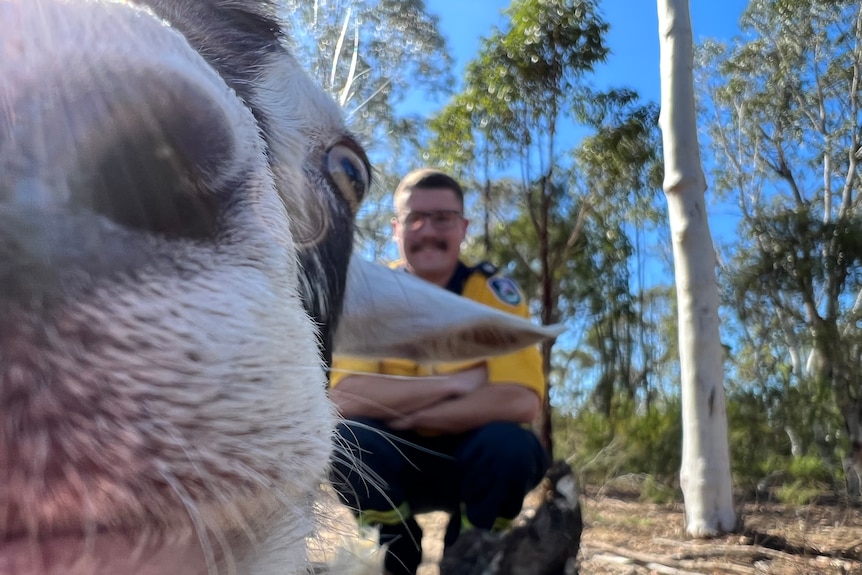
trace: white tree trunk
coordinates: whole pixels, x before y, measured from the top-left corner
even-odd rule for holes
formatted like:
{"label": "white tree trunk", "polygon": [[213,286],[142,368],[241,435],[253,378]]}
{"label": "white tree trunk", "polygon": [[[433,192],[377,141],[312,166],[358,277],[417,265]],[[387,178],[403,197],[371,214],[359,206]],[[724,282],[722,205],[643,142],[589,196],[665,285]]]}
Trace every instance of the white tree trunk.
{"label": "white tree trunk", "polygon": [[658,12],[661,55],[661,107],[660,124],[663,136],[665,178],[663,184],[668,203],[677,290],[683,432],[683,450],[680,476],[685,503],[687,534],[696,537],[709,537],[736,529],[736,515],[733,504],[725,398],[723,384],[723,350],[719,336],[718,289],[715,270],[716,258],[707,219],[704,194],[706,187],[698,146],[693,81],[693,44],[688,0],[658,0]]}

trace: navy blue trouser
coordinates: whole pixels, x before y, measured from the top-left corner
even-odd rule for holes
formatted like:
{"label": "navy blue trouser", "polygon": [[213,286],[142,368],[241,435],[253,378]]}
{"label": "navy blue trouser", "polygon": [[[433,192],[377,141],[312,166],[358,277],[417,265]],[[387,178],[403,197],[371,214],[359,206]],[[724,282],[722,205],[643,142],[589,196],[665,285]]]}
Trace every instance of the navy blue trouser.
{"label": "navy blue trouser", "polygon": [[514,423],[495,422],[459,435],[426,436],[410,431],[392,431],[380,420],[363,418],[341,422],[338,427],[340,453],[335,456],[330,479],[342,500],[363,522],[380,526],[381,542],[390,544],[385,569],[394,574],[413,574],[421,561],[421,531],[411,515],[432,510],[445,510],[452,514],[445,540],[447,547],[455,541],[463,525],[489,530],[504,528],[520,512],[525,494],[540,482],[549,465],[548,457],[534,433]]}

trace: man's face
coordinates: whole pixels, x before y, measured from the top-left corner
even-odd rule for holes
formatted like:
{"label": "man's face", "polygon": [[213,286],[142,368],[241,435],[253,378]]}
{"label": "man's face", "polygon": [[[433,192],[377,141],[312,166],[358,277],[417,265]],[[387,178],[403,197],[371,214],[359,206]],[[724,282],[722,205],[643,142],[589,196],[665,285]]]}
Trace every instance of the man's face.
{"label": "man's face", "polygon": [[430,189],[415,189],[397,206],[398,212],[393,220],[394,236],[397,242],[401,256],[406,262],[410,271],[427,280],[438,283],[447,281],[456,268],[460,254],[460,245],[465,237],[468,221],[462,217],[463,208],[455,192],[446,188],[434,188]]}

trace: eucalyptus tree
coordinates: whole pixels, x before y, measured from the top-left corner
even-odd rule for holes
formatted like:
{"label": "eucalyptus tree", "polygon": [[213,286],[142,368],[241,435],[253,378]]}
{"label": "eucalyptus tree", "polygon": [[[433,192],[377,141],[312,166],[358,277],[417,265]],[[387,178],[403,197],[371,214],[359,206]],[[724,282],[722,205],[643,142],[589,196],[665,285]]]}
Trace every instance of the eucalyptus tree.
{"label": "eucalyptus tree", "polygon": [[709,45],[704,48],[704,108],[710,115],[710,135],[717,150],[716,182],[740,207],[738,256],[727,265],[737,289],[739,310],[767,309],[783,339],[783,354],[789,363],[794,387],[816,402],[820,389],[828,389],[849,433],[852,467],[847,470],[862,474],[862,339],[858,325],[862,312],[862,251],[859,162],[862,157],[862,110],[859,87],[862,82],[862,4],[854,0],[752,0],[741,21],[742,36],[729,46]]}
{"label": "eucalyptus tree", "polygon": [[705,197],[706,183],[702,167],[698,141],[693,83],[693,42],[688,0],[658,0],[658,8],[661,66],[661,108],[660,123],[662,131],[665,175],[664,182],[673,247],[677,301],[683,431],[683,449],[680,476],[685,503],[686,532],[695,537],[707,537],[736,529],[736,518],[733,500],[723,374],[723,350],[719,332],[719,293],[715,267],[717,263],[706,212]]}
{"label": "eucalyptus tree", "polygon": [[[539,253],[529,255],[530,265],[540,279],[536,294],[542,324],[552,324],[559,320],[558,293],[553,266],[551,221],[559,199],[567,195],[555,193],[555,187],[564,181],[558,139],[559,126],[571,112],[584,76],[607,57],[608,50],[603,40],[608,27],[599,15],[596,0],[514,0],[505,13],[509,20],[505,30],[495,29],[482,43],[478,57],[468,68],[464,92],[456,97],[431,125],[438,139],[429,146],[432,155],[452,163],[469,164],[468,173],[478,174],[477,161],[499,168],[504,165],[507,173],[519,180],[519,209],[523,211]],[[571,245],[577,240],[577,219],[567,221]],[[550,445],[549,408],[546,404],[543,437]],[[549,370],[552,342],[543,346],[545,369]]]}

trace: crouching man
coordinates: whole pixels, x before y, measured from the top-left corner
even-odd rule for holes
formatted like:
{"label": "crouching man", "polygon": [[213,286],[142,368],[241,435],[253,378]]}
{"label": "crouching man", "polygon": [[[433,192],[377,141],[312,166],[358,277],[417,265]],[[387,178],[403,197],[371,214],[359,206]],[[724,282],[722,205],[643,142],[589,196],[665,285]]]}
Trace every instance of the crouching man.
{"label": "crouching man", "polygon": [[[333,363],[331,396],[345,419],[338,427],[339,443],[345,451],[334,460],[331,479],[343,502],[353,510],[361,524],[380,527],[380,543],[389,545],[384,565],[388,575],[414,575],[422,559],[421,530],[413,515],[432,510],[445,510],[451,514],[445,538],[446,547],[451,546],[462,531],[473,528],[494,531],[506,529],[520,511],[525,494],[538,484],[548,467],[547,454],[528,425],[538,414],[545,389],[541,358],[536,346],[471,364],[419,364],[402,360],[373,361],[336,356]],[[460,247],[467,232],[462,188],[454,178],[433,169],[414,170],[403,179],[394,193],[395,216],[391,222],[402,259],[393,266],[460,295],[513,314],[528,317],[527,305],[517,285],[488,264],[471,267],[460,261]]]}

